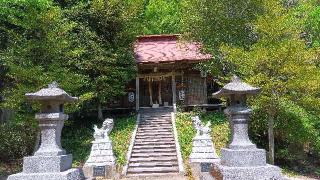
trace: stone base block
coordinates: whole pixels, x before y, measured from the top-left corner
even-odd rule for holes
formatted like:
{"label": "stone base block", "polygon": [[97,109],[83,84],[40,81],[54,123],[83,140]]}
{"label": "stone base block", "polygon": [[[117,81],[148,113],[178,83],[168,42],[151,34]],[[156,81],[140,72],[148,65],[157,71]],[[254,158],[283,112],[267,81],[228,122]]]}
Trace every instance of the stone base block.
{"label": "stone base block", "polygon": [[85,177],[86,178],[103,177],[109,179],[114,179],[114,178],[116,174],[116,170],[114,165],[105,165],[89,166],[85,165],[82,169]]}
{"label": "stone base block", "polygon": [[69,154],[68,155],[54,156],[32,156],[26,157],[24,158],[23,167],[23,172],[26,173],[43,173],[58,172],[62,172],[67,170],[71,168],[72,164],[72,156],[73,155]]}
{"label": "stone base block", "polygon": [[265,166],[266,164],[266,154],[265,150],[261,149],[252,149],[236,150],[224,148],[222,148],[221,153],[221,164],[225,166],[236,167],[242,167],[261,166]]}
{"label": "stone base block", "polygon": [[84,178],[83,174],[82,174],[81,170],[77,169],[70,169],[68,170],[63,172],[47,173],[21,173],[10,175],[8,178],[8,180],[83,180]]}
{"label": "stone base block", "polygon": [[281,173],[281,171],[279,167],[270,165],[268,164],[264,166],[248,167],[232,167],[224,166],[218,163],[215,163],[211,171],[211,175],[216,179],[214,180],[284,180],[284,178]]}
{"label": "stone base block", "polygon": [[212,163],[190,163],[191,171],[192,171],[192,175],[194,180],[213,180],[215,179],[211,176],[210,171],[211,167],[212,169]]}

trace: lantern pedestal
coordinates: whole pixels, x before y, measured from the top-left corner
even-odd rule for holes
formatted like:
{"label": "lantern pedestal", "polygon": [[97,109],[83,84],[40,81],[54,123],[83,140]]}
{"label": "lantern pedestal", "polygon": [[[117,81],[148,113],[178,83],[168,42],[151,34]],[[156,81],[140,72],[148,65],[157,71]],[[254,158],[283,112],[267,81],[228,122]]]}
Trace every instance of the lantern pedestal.
{"label": "lantern pedestal", "polygon": [[283,178],[279,167],[270,165],[261,166],[241,167],[231,167],[223,165],[220,163],[215,163],[213,168],[211,171],[211,173],[216,180],[265,180],[269,179],[278,180],[282,180]]}
{"label": "lantern pedestal", "polygon": [[39,148],[35,153],[34,156],[24,157],[23,166],[23,172],[9,176],[8,180],[48,180],[79,180],[83,179],[83,176],[79,169],[70,169],[72,166],[72,154],[66,154],[65,151],[61,147],[60,139],[61,135],[61,131],[63,127],[64,121],[68,119],[68,115],[61,113],[36,113],[36,119],[39,120],[39,124],[41,131],[41,144]]}
{"label": "lantern pedestal", "polygon": [[256,145],[251,142],[248,135],[248,125],[249,117],[251,113],[251,109],[244,106],[239,105],[235,105],[230,107],[225,110],[225,114],[229,117],[232,129],[232,141],[229,145],[229,148],[222,148],[221,153],[221,161],[214,164],[211,173],[216,179],[231,180],[245,180],[268,179],[275,179],[279,180],[283,179],[280,168],[275,166],[270,165],[266,163],[266,153],[264,149],[260,149],[256,148]]}
{"label": "lantern pedestal", "polygon": [[49,172],[43,173],[24,173],[24,172],[16,174],[9,176],[8,180],[80,180],[84,178],[80,178],[82,175],[78,169],[70,169],[68,170],[63,172],[47,173]]}
{"label": "lantern pedestal", "polygon": [[73,102],[77,100],[77,98],[71,97],[63,90],[57,87],[59,86],[55,82],[46,87],[35,93],[27,93],[26,96],[28,100],[37,101],[41,104],[41,112],[36,114],[35,119],[39,120],[39,125],[41,132],[41,143],[39,149],[34,154],[34,156],[24,157],[23,167],[23,171],[24,172],[8,176],[8,180],[80,180],[84,179],[83,173],[78,169],[70,169],[72,166],[72,154],[66,154],[66,151],[61,146],[61,133],[64,125],[64,121],[68,119],[68,115],[63,113],[63,104],[67,102]]}
{"label": "lantern pedestal", "polygon": [[248,135],[248,124],[252,110],[248,108],[246,102],[247,96],[257,94],[260,90],[245,83],[235,76],[229,84],[225,85],[219,92],[212,94],[216,97],[227,97],[230,101],[230,106],[225,111],[225,113],[228,117],[230,121],[232,140],[228,147],[221,150],[221,161],[214,164],[211,173],[214,178],[218,180],[254,180],[273,179],[280,180],[284,179],[281,173],[280,168],[266,163],[266,154],[265,150],[256,148],[256,145],[251,142]]}

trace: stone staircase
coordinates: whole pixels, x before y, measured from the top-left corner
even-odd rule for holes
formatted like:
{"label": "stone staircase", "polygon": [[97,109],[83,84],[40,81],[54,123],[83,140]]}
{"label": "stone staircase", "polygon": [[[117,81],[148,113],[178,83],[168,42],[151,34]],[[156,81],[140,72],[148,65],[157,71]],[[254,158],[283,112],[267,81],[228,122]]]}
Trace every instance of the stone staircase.
{"label": "stone staircase", "polygon": [[131,156],[129,160],[127,175],[167,175],[171,173],[177,174],[179,170],[177,152],[176,147],[171,117],[172,109],[167,109],[159,108],[161,109],[156,109],[140,110],[140,120],[135,138]]}

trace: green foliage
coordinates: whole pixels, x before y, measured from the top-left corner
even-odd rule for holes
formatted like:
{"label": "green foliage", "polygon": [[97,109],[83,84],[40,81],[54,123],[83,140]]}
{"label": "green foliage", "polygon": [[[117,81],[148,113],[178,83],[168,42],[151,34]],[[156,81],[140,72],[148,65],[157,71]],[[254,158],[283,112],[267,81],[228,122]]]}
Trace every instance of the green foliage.
{"label": "green foliage", "polygon": [[209,120],[212,125],[211,137],[212,137],[217,153],[220,154],[221,148],[226,147],[227,143],[229,140],[229,136],[230,132],[229,125],[226,119],[222,113],[207,113],[203,112],[196,108],[190,113],[185,113],[181,112],[177,113],[176,118],[176,126],[178,134],[178,138],[181,152],[182,156],[186,169],[186,175],[190,178],[188,179],[192,179],[192,173],[191,168],[189,164],[189,157],[192,151],[192,140],[197,132],[192,125],[191,117],[196,116],[194,115],[199,115],[202,122],[206,124]]}
{"label": "green foliage", "polygon": [[66,124],[64,128],[63,127],[62,137],[61,141],[62,147],[66,149],[67,153],[71,153],[73,156],[73,167],[79,167],[83,165],[89,156],[91,148],[91,142],[93,139],[93,130],[90,128],[83,126],[79,127],[73,124]]}
{"label": "green foliage", "polygon": [[[262,89],[261,94],[255,98],[249,98],[249,102],[255,111],[250,126],[252,137],[260,146],[267,147],[267,125],[270,118],[275,119],[275,136],[279,154],[294,145],[300,146],[309,146],[308,150],[318,149],[319,135],[316,130],[319,125],[320,106],[319,95],[320,87],[319,50],[316,45],[318,30],[318,8],[315,1],[300,1],[294,4],[278,0],[264,1],[224,1],[213,3],[209,1],[196,1],[192,6],[191,1],[185,1],[188,10],[184,18],[183,25],[187,32],[187,37],[202,41],[209,51],[215,55],[211,62],[202,64],[202,68],[214,75],[227,75],[236,74],[249,83]],[[312,38],[313,48],[307,48],[308,40],[302,32],[306,29]],[[226,82],[225,78],[220,78],[221,82]]]}
{"label": "green foliage", "polygon": [[[62,133],[62,146],[66,149],[68,153],[73,153],[73,167],[79,167],[83,165],[89,156],[92,144],[90,143],[93,139],[93,125],[97,123],[99,127],[102,122],[97,122],[96,119],[89,119],[91,118],[85,120],[88,122],[79,124],[76,120],[70,120],[66,123]],[[130,142],[132,133],[135,127],[136,120],[136,116],[130,115],[131,116],[120,118],[114,119],[114,127],[110,135],[110,137],[113,142],[113,148],[115,155],[117,159],[117,163],[120,167],[126,163],[126,154],[129,147]]]}
{"label": "green foliage", "polygon": [[196,115],[200,115],[200,118],[203,123],[211,122],[212,133],[211,135],[213,140],[215,144],[215,147],[218,153],[220,153],[221,148],[226,147],[230,137],[230,133],[229,124],[227,121],[225,116],[221,113],[207,113],[203,112],[199,114],[200,113],[194,112],[190,112],[192,113],[178,113],[176,119],[176,124],[182,156],[184,160],[188,160],[192,150],[192,140],[196,133],[195,129],[193,128],[192,123],[191,117]]}
{"label": "green foliage", "polygon": [[[318,144],[316,138],[319,134],[314,132],[317,127],[315,122],[319,119],[315,118],[320,112],[320,105],[318,95],[320,88],[320,70],[317,65],[316,53],[314,49],[307,49],[304,42],[298,34],[302,28],[297,17],[297,12],[293,9],[285,9],[276,1],[269,1],[265,3],[265,14],[259,17],[256,23],[257,30],[259,33],[260,40],[251,47],[250,50],[245,50],[228,46],[221,49],[225,52],[225,58],[236,66],[236,72],[246,79],[249,83],[262,88],[261,95],[257,98],[252,100],[252,104],[259,109],[263,109],[267,117],[276,119],[276,127],[278,127],[276,134],[281,134],[275,138],[288,139],[292,143],[304,143],[312,141],[314,145]],[[306,141],[309,135],[315,137]],[[306,13],[300,11],[299,14]]]}
{"label": "green foliage", "polygon": [[188,159],[188,158],[191,153],[192,149],[192,140],[196,133],[195,129],[192,126],[192,122],[191,120],[192,114],[186,113],[178,113],[176,117],[176,126],[178,134],[180,147],[182,156],[183,160]]}
{"label": "green foliage", "polygon": [[309,38],[312,44],[312,46],[317,47],[319,47],[320,45],[320,6],[316,6],[310,13],[308,18],[306,22],[306,29],[309,34]]}
{"label": "green foliage", "polygon": [[183,29],[187,34],[188,37],[205,43],[210,48],[220,47],[221,43],[226,43],[245,47],[256,41],[254,30],[251,25],[251,22],[256,19],[256,15],[264,11],[261,7],[262,0],[254,0],[252,1],[240,0],[222,1],[216,0],[183,0],[184,15],[182,18]]}
{"label": "green foliage", "polygon": [[174,0],[149,0],[147,4],[146,5],[143,15],[143,31],[142,29],[143,34],[169,34],[180,33],[180,21],[181,17],[180,12],[181,5],[180,1]]}
{"label": "green foliage", "polygon": [[127,152],[129,148],[130,143],[133,131],[135,129],[136,121],[136,116],[129,116],[131,117],[116,119],[115,121],[114,128],[111,133],[110,136],[113,142],[113,147],[115,155],[117,159],[117,162],[118,166],[122,166],[126,164],[127,162]]}
{"label": "green foliage", "polygon": [[23,119],[18,122],[13,122],[4,124],[0,124],[0,143],[1,141],[0,150],[0,161],[8,163],[16,159],[20,159],[27,155],[30,155],[34,150],[36,137],[38,131],[37,124],[34,119],[29,116],[24,116]]}
{"label": "green foliage", "polygon": [[250,1],[244,0],[218,1],[220,0],[182,0],[183,14],[181,21],[182,30],[185,38],[201,42],[206,47],[205,50],[213,55],[212,60],[201,63],[199,69],[206,71],[217,78],[224,82],[226,73],[232,69],[233,69],[233,65],[223,59],[223,55],[219,50],[220,46],[225,43],[239,47],[247,48],[258,40],[258,36],[252,23],[256,18],[258,13],[259,15],[264,11],[261,5],[263,1],[261,0],[254,0]]}
{"label": "green foliage", "polygon": [[21,104],[24,100],[23,95],[27,92],[33,91],[41,87],[54,80],[58,81],[67,91],[75,92],[80,86],[80,82],[82,82],[84,77],[78,74],[72,73],[64,63],[71,57],[67,55],[67,51],[71,44],[68,40],[68,35],[75,24],[68,21],[63,18],[62,10],[54,6],[48,1],[38,1],[0,1],[0,28],[4,35],[2,39],[6,42],[0,50],[0,55],[3,64],[7,71],[5,75],[4,83],[5,87],[4,92],[6,99],[2,105],[6,107],[18,109],[21,108]]}
{"label": "green foliage", "polygon": [[[1,45],[0,54],[1,64],[7,71],[4,75],[4,88],[3,93],[6,98],[1,105],[5,107],[19,109],[23,107],[21,105],[24,101],[24,94],[27,92],[32,92],[41,88],[53,81],[57,81],[64,90],[71,94],[87,98],[81,101],[80,103],[88,102],[92,104],[104,103],[113,97],[123,94],[128,81],[132,79],[135,73],[135,64],[133,58],[131,44],[135,34],[126,30],[127,25],[131,23],[131,15],[126,3],[115,1],[94,0],[89,2],[61,1],[54,3],[49,0],[38,0],[34,1],[0,1],[0,16]],[[69,106],[68,110],[75,111],[81,106]]]}
{"label": "green foliage", "polygon": [[229,124],[226,118],[223,113],[202,113],[200,117],[202,122],[205,123],[209,122],[210,121],[212,125],[211,128],[211,136],[213,140],[217,154],[219,154],[220,156],[221,148],[225,148],[229,141],[231,133]]}

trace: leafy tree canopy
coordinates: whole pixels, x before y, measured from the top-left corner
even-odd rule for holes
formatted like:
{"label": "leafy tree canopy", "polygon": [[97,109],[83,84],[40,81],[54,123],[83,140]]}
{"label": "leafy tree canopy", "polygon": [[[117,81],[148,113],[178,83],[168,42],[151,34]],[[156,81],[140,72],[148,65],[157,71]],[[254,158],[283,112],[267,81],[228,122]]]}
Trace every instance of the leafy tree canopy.
{"label": "leafy tree canopy", "polygon": [[135,34],[126,30],[131,21],[135,15],[129,16],[130,12],[126,2],[100,0],[86,1],[54,1],[46,0],[22,1],[0,1],[0,15],[1,47],[0,54],[4,67],[8,70],[6,74],[6,86],[4,92],[5,101],[2,105],[7,107],[16,108],[20,107],[24,100],[24,93],[31,92],[43,87],[47,84],[54,80],[58,81],[62,88],[74,95],[80,96],[82,100],[98,103],[102,103],[113,97],[123,93],[125,89],[125,85],[133,76],[135,72],[135,68],[133,59],[131,42]]}

